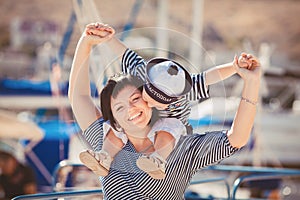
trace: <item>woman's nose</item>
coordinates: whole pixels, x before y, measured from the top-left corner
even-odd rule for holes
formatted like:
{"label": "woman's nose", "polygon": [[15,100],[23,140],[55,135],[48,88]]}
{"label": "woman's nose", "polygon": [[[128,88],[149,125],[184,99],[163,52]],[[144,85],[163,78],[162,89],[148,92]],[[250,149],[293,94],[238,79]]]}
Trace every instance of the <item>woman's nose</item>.
{"label": "woman's nose", "polygon": [[132,109],[132,108],[136,107],[134,103],[129,103],[128,106],[128,110]]}

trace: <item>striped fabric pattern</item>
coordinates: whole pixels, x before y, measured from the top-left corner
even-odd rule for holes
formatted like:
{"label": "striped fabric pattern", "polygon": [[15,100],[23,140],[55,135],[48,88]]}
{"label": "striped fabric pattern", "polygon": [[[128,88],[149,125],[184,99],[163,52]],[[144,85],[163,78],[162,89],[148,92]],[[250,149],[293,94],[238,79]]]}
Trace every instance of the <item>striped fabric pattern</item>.
{"label": "striped fabric pattern", "polygon": [[[198,74],[191,74],[192,80],[192,88],[190,92],[181,98],[169,105],[168,109],[160,111],[160,117],[171,117],[176,118],[181,120],[184,125],[189,126],[188,118],[191,112],[191,107],[188,101],[196,101],[203,100],[209,98],[209,91],[206,85],[205,78],[205,73]],[[133,75],[138,77],[145,81],[146,77],[146,61],[134,51],[128,48],[122,56],[122,70],[124,73]]]}
{"label": "striped fabric pattern", "polygon": [[145,82],[146,82],[146,61],[140,56],[135,52],[129,49],[127,49],[123,55],[122,58],[122,72],[126,74],[128,74],[139,77],[141,79]]}
{"label": "striped fabric pattern", "polygon": [[[193,175],[199,170],[207,166],[218,163],[225,158],[230,156],[239,149],[231,146],[226,135],[227,131],[218,131],[214,132],[208,132],[204,134],[196,134],[184,136],[181,136],[180,140],[167,160],[166,173],[166,178],[162,180],[157,180],[153,179],[145,173],[140,170],[136,165],[136,160],[141,154],[136,151],[133,145],[129,141],[115,157],[108,175],[105,177],[101,177],[101,181],[103,188],[105,199],[125,199],[129,200],[134,199],[138,200],[143,199],[147,200],[162,199],[160,200],[170,199],[175,200],[180,199],[184,199],[184,193],[188,186]],[[90,127],[83,132],[83,136],[92,147],[95,152],[101,149],[103,133],[103,119],[101,118],[90,125]]]}

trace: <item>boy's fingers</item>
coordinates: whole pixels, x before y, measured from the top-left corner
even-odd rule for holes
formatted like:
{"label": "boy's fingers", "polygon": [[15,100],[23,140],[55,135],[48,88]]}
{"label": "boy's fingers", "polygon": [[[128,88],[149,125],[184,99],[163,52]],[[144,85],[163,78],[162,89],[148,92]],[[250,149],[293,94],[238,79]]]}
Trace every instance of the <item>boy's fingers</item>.
{"label": "boy's fingers", "polygon": [[114,32],[114,29],[107,24],[99,23],[101,22],[97,22],[95,23],[91,23],[86,26],[86,29],[94,30],[95,29],[103,31]]}
{"label": "boy's fingers", "polygon": [[242,57],[247,57],[247,53],[243,52],[241,54]]}
{"label": "boy's fingers", "polygon": [[95,26],[95,24],[93,23],[89,23],[91,24],[88,24],[87,23],[86,28],[89,28]]}
{"label": "boy's fingers", "polygon": [[113,32],[113,28],[109,26],[100,26],[102,27],[98,28],[99,29],[109,32]]}
{"label": "boy's fingers", "polygon": [[110,31],[112,28],[109,26],[103,26],[102,28],[105,30]]}
{"label": "boy's fingers", "polygon": [[102,27],[96,28],[93,27],[85,29],[89,32],[92,32],[94,34],[107,35],[108,33],[111,34],[109,33],[114,33],[113,29],[112,28]]}
{"label": "boy's fingers", "polygon": [[247,69],[252,70],[253,66],[252,61],[250,64],[249,62]]}
{"label": "boy's fingers", "polygon": [[252,62],[251,61],[251,66],[250,70],[254,70],[255,68],[260,67],[260,63],[256,60],[255,59],[251,60]]}
{"label": "boy's fingers", "polygon": [[260,66],[260,62],[257,60],[253,58],[252,60],[251,58],[251,60],[253,64],[253,65],[258,66]]}
{"label": "boy's fingers", "polygon": [[239,67],[237,66],[239,66],[238,63],[239,61],[237,55],[234,56],[233,65],[234,67],[237,71]]}
{"label": "boy's fingers", "polygon": [[104,23],[96,22],[95,24],[96,29],[97,28],[98,28],[104,25],[102,24]]}
{"label": "boy's fingers", "polygon": [[234,60],[237,65],[238,62],[238,57],[239,56],[235,55]]}
{"label": "boy's fingers", "polygon": [[249,60],[250,59],[253,57],[251,54],[247,54],[246,56]]}

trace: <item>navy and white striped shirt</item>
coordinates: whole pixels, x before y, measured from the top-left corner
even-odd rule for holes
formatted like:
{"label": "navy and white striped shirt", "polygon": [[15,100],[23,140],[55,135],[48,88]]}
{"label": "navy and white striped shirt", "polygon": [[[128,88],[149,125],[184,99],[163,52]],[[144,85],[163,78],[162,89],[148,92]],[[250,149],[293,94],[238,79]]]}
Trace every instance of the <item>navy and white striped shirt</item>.
{"label": "navy and white striped shirt", "polygon": [[[188,101],[197,101],[209,98],[209,91],[206,85],[204,72],[199,74],[191,74],[192,82],[192,87],[191,91],[184,96],[180,98],[176,101],[170,104],[166,110],[160,110],[160,116],[170,118],[170,117],[180,119],[184,125],[189,126],[188,119],[191,112],[191,107]],[[145,82],[146,76],[146,61],[134,51],[128,48],[122,56],[122,70],[124,73],[139,77],[141,79]]]}
{"label": "navy and white striped shirt", "polygon": [[[175,200],[184,199],[184,193],[188,186],[193,175],[200,169],[210,165],[215,164],[237,151],[238,149],[231,146],[229,142],[225,131],[220,131],[203,134],[197,134],[181,136],[180,140],[168,158],[166,168],[166,175],[165,179],[161,180],[152,179],[151,177],[139,169],[136,165],[136,160],[141,154],[137,152],[132,144],[128,141],[123,148],[114,158],[108,175],[100,178],[103,188],[104,195],[107,200],[113,199],[140,200],[160,200],[170,199]],[[101,150],[103,142],[103,119],[101,118],[93,123],[83,132],[83,136],[92,147],[93,151],[97,151]]]}

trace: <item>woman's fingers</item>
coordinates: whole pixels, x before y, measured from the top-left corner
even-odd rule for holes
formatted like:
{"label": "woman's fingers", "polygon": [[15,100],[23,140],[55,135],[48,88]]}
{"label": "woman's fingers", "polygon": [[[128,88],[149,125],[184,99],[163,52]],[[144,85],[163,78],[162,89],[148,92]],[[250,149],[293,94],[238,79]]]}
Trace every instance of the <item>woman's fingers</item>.
{"label": "woman's fingers", "polygon": [[86,33],[89,35],[93,35],[98,36],[103,38],[104,37],[112,37],[115,33],[114,29],[108,26],[104,26],[100,25],[102,26],[91,26],[86,28]]}
{"label": "woman's fingers", "polygon": [[97,29],[98,30],[106,30],[112,32],[113,28],[108,25],[109,24],[105,24],[98,22],[94,23],[91,23],[86,26],[86,29],[91,30]]}

